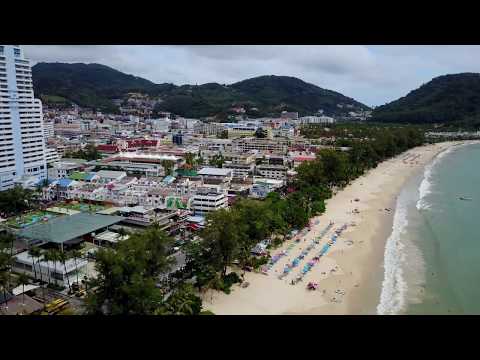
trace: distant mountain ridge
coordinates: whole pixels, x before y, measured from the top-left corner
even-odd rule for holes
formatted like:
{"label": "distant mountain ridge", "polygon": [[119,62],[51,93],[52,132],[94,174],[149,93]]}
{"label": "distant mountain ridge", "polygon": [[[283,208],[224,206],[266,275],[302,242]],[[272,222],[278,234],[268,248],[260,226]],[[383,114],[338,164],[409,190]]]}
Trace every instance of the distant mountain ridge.
{"label": "distant mountain ridge", "polygon": [[107,111],[118,110],[111,100],[122,97],[129,92],[140,92],[162,99],[156,110],[169,112],[188,117],[203,117],[226,113],[234,106],[245,106],[248,115],[261,116],[279,114],[282,110],[296,111],[303,115],[315,113],[321,108],[326,115],[339,115],[348,111],[369,110],[368,106],[334,91],[327,90],[293,77],[269,75],[245,80],[229,85],[221,85],[213,82],[201,85],[191,85],[157,84],[139,77],[128,75],[104,65],[94,64],[39,63],[32,67],[32,72],[35,94],[45,99],[66,99],[82,106]]}
{"label": "distant mountain ridge", "polygon": [[466,124],[470,125],[475,124],[480,124],[480,74],[476,73],[460,73],[440,76],[433,79],[427,83],[412,91],[404,97],[374,109],[372,115],[372,121],[403,123],[451,123]]}

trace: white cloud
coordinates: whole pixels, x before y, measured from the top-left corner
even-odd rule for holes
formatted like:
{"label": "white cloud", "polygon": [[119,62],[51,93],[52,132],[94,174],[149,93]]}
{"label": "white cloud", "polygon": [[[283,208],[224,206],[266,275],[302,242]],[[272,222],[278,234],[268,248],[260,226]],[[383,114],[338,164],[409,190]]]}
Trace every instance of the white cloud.
{"label": "white cloud", "polygon": [[281,75],[294,76],[318,86],[336,91],[370,105],[379,105],[405,95],[410,91],[434,77],[448,73],[470,72],[480,72],[480,64],[477,60],[480,55],[480,46],[340,46],[268,45],[234,45],[210,46],[200,45],[177,46],[109,45],[25,45],[25,54],[34,62],[73,62],[100,63],[130,74],[143,77],[158,83],[167,82],[178,84],[199,84],[209,82],[230,83],[261,75]]}

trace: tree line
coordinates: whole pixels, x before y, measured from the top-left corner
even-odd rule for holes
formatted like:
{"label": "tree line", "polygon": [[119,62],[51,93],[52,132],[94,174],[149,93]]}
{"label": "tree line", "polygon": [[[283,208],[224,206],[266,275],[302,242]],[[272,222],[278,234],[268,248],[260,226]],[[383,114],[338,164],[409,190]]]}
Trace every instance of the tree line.
{"label": "tree line", "polygon": [[87,144],[84,149],[81,149],[77,151],[70,151],[65,152],[64,157],[67,158],[73,158],[84,159],[90,161],[95,160],[103,158],[102,157],[95,146],[91,144]]}
{"label": "tree line", "polygon": [[[289,185],[285,194],[270,193],[265,200],[240,199],[228,209],[222,209],[207,215],[205,227],[200,234],[202,241],[189,244],[187,248],[187,266],[181,276],[192,277],[198,290],[212,288],[229,292],[230,286],[240,280],[234,271],[227,272],[236,265],[244,269],[248,266],[256,267],[268,260],[252,256],[252,249],[259,242],[265,239],[272,239],[274,245],[278,245],[285,241],[287,234],[294,229],[300,229],[308,225],[310,218],[325,212],[325,200],[331,197],[333,192],[344,187],[371,168],[375,167],[382,161],[409,149],[424,144],[424,135],[420,129],[412,127],[371,127],[366,126],[355,128],[337,127],[333,132],[342,136],[335,139],[334,147],[347,147],[348,151],[329,149],[319,150],[314,161],[304,162],[296,169],[297,175]],[[309,131],[321,136],[325,129],[309,127]]]}
{"label": "tree line", "polygon": [[[348,152],[331,148],[319,150],[315,160],[303,163],[296,169],[297,175],[282,193],[276,192],[270,193],[264,201],[241,198],[228,209],[222,209],[206,215],[206,227],[199,233],[201,240],[186,244],[186,266],[179,271],[172,273],[173,260],[168,255],[174,241],[156,225],[149,227],[144,232],[132,234],[114,248],[102,248],[96,254],[96,270],[99,276],[88,281],[88,292],[86,303],[86,314],[143,314],[147,315],[178,314],[203,314],[202,302],[195,290],[216,289],[229,293],[232,284],[242,281],[236,270],[255,268],[268,261],[268,257],[259,257],[252,255],[252,249],[260,241],[270,239],[273,246],[279,245],[286,240],[291,230],[306,227],[311,217],[325,212],[325,200],[331,197],[332,193],[344,187],[371,168],[375,167],[382,161],[425,142],[423,132],[416,127],[388,127],[352,128],[336,127],[335,132],[344,135],[335,137],[335,147],[348,147]],[[309,132],[321,135],[324,130],[310,127]]]}
{"label": "tree line", "polygon": [[[232,285],[242,281],[236,270],[256,268],[268,261],[268,257],[259,257],[252,255],[252,248],[262,240],[270,239],[273,247],[285,241],[292,230],[307,227],[311,218],[325,212],[325,201],[336,191],[346,186],[353,180],[382,161],[423,143],[423,133],[418,129],[406,127],[380,127],[353,131],[355,135],[337,139],[337,145],[349,147],[348,151],[323,149],[318,152],[315,160],[301,164],[297,169],[297,175],[284,193],[272,192],[263,200],[240,198],[228,209],[222,209],[206,215],[206,226],[200,233],[200,240],[188,243],[185,248],[186,258],[185,268],[169,275],[177,284],[166,288],[172,295],[167,299],[176,299],[175,303],[196,304],[194,313],[201,313],[201,299],[193,292],[193,286],[198,291],[214,289],[229,293]],[[165,259],[165,251],[171,240],[159,229],[153,228],[122,243],[116,250],[108,249],[99,251],[97,255],[97,269],[99,276],[91,285],[97,289],[89,299],[90,313],[126,314],[130,313],[153,314],[175,313],[173,304],[168,305],[165,295],[155,287],[155,280],[171,266]],[[344,128],[336,129],[344,134]]]}

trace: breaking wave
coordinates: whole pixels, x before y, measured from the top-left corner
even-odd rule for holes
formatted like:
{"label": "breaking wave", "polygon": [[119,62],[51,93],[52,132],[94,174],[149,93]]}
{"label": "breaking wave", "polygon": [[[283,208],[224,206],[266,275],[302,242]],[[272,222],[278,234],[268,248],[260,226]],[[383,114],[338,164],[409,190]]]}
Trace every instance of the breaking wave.
{"label": "breaking wave", "polygon": [[407,284],[404,278],[403,269],[403,264],[406,258],[405,251],[405,246],[401,240],[401,236],[404,232],[408,224],[407,215],[407,208],[399,196],[397,203],[393,223],[392,232],[386,243],[384,258],[384,278],[381,292],[380,301],[377,307],[377,314],[382,315],[397,314],[405,308],[407,289]]}
{"label": "breaking wave", "polygon": [[419,187],[419,198],[416,204],[416,208],[419,210],[424,210],[429,209],[429,204],[425,198],[431,193],[432,183],[432,175],[434,167],[438,164],[443,157],[452,151],[459,146],[454,147],[452,146],[441,152],[436,156],[432,162],[425,166],[424,175],[423,179]]}

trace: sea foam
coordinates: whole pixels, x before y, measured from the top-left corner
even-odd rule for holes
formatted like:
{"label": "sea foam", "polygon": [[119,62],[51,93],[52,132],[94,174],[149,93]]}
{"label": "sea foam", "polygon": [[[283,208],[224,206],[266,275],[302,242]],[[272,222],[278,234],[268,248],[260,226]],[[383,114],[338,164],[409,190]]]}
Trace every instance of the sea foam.
{"label": "sea foam", "polygon": [[406,301],[407,285],[403,275],[403,264],[405,260],[405,246],[401,240],[401,236],[405,231],[408,224],[407,215],[407,209],[401,196],[397,200],[396,209],[393,222],[392,232],[386,243],[384,258],[384,278],[381,291],[380,302],[377,307],[377,314],[381,315],[392,314],[397,314],[404,309]]}
{"label": "sea foam", "polygon": [[[414,298],[411,293],[410,300],[408,292],[409,287],[405,278],[407,277],[406,270],[410,270],[409,273],[413,273],[415,280],[413,284],[417,287],[424,283],[424,279],[422,275],[425,271],[421,252],[410,240],[401,237],[407,229],[408,224],[407,211],[407,199],[403,196],[399,196],[397,200],[396,209],[393,222],[392,232],[386,243],[384,257],[384,278],[381,292],[380,301],[377,307],[377,314],[382,315],[388,315],[398,314],[405,310],[408,302],[420,302],[421,298]],[[429,205],[425,198],[432,193],[432,187],[434,171],[435,166],[449,153],[464,146],[479,142],[469,142],[459,145],[450,147],[438,154],[431,163],[425,167],[423,179],[419,187],[419,198],[416,204],[418,210],[428,209]],[[409,261],[408,268],[405,265],[408,256]],[[408,278],[411,280],[412,274]]]}
{"label": "sea foam", "polygon": [[433,171],[434,167],[438,164],[443,157],[452,151],[459,146],[455,147],[450,147],[445,150],[441,152],[436,156],[432,162],[425,166],[424,175],[423,179],[419,187],[419,198],[416,204],[416,208],[419,210],[424,210],[429,209],[429,205],[426,198],[432,191]]}

